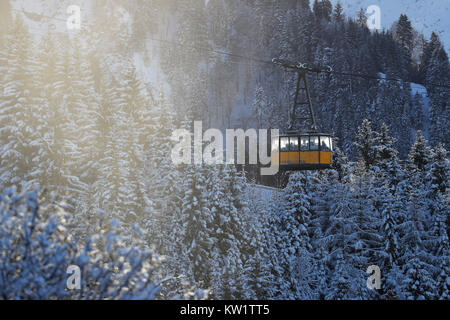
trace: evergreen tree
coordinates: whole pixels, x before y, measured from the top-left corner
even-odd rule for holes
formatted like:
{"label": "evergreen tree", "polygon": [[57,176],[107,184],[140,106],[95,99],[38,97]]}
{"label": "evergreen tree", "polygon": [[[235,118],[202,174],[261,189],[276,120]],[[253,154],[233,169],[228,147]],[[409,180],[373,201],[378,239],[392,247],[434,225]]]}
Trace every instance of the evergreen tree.
{"label": "evergreen tree", "polygon": [[[448,131],[448,124],[450,120],[450,114],[448,106],[449,96],[448,90],[444,88],[432,87],[429,87],[430,103],[430,122],[431,126],[430,131],[430,139],[433,144],[443,143],[447,149],[449,144]],[[427,83],[444,84],[448,84],[449,82],[450,67],[448,57],[443,47],[435,51],[430,61],[430,65],[427,71]]]}
{"label": "evergreen tree", "polygon": [[449,248],[448,217],[450,213],[450,208],[448,201],[444,200],[444,197],[438,194],[436,201],[436,209],[434,215],[434,226],[432,235],[433,239],[432,253],[435,257],[435,265],[438,271],[436,279],[437,291],[437,298],[442,300],[449,299],[449,291],[450,283],[449,285],[450,273]]}
{"label": "evergreen tree", "polygon": [[317,18],[322,19],[324,19],[330,22],[332,10],[332,5],[330,1],[328,0],[315,0],[313,4],[313,11]]}
{"label": "evergreen tree", "polygon": [[[351,279],[355,277],[362,277],[366,267],[368,254],[371,254],[370,246],[371,236],[367,233],[368,229],[362,231],[360,226],[364,225],[364,217],[370,218],[366,213],[365,207],[359,214],[355,214],[354,204],[353,199],[354,195],[350,191],[350,186],[344,186],[336,188],[335,200],[332,205],[329,217],[329,221],[325,224],[327,226],[321,238],[316,244],[326,248],[329,256],[328,259],[330,267],[330,290],[325,299],[363,299],[367,294],[362,282],[353,282]],[[366,211],[371,211],[369,206]]]}
{"label": "evergreen tree", "polygon": [[289,183],[284,192],[284,205],[279,223],[279,237],[281,260],[283,271],[283,276],[286,282],[285,287],[281,289],[283,297],[287,299],[296,299],[302,296],[310,294],[309,281],[306,280],[310,277],[311,270],[305,269],[299,269],[300,267],[307,268],[311,267],[311,244],[309,232],[309,227],[311,216],[311,181],[308,175],[300,173],[291,175]]}
{"label": "evergreen tree", "polygon": [[152,106],[148,106],[139,117],[143,127],[141,139],[144,151],[144,159],[143,168],[145,180],[143,181],[145,190],[144,197],[145,206],[142,210],[139,219],[147,232],[145,236],[148,242],[157,247],[159,252],[168,256],[176,256],[175,244],[179,245],[180,233],[179,223],[173,223],[180,218],[179,211],[181,207],[182,179],[183,170],[172,163],[170,153],[174,143],[170,138],[176,125],[172,106],[168,104],[162,90],[159,97]]}
{"label": "evergreen tree", "polygon": [[377,158],[376,164],[384,171],[389,182],[391,188],[394,194],[399,183],[404,180],[403,169],[399,163],[398,152],[395,148],[395,139],[390,136],[389,131],[387,125],[383,123],[379,133],[377,133],[377,146],[376,150]]}
{"label": "evergreen tree", "polygon": [[368,168],[376,163],[377,153],[377,143],[375,134],[372,129],[371,122],[368,120],[366,118],[358,129],[357,137],[356,135],[357,142],[354,143],[359,153],[359,155],[363,161],[367,169]]}
{"label": "evergreen tree", "polygon": [[6,48],[3,59],[6,63],[6,72],[3,76],[4,85],[3,96],[0,106],[0,185],[5,187],[20,183],[30,178],[30,183],[36,183],[31,166],[32,160],[35,155],[36,149],[34,145],[37,139],[35,130],[37,123],[35,116],[39,118],[39,99],[37,99],[36,76],[37,61],[31,50],[32,46],[32,40],[19,14],[15,19],[6,38]]}
{"label": "evergreen tree", "polygon": [[345,17],[343,13],[343,9],[341,4],[342,3],[338,2],[335,7],[333,15],[334,22],[337,23],[341,23],[343,22]]}
{"label": "evergreen tree", "polygon": [[433,53],[438,49],[442,47],[442,45],[438,36],[435,32],[432,32],[431,36],[429,41],[425,43],[420,61],[419,74],[420,72],[422,83],[426,82],[425,81],[426,75]]}
{"label": "evergreen tree", "polygon": [[333,163],[332,165],[334,170],[336,170],[338,174],[340,183],[341,182],[345,182],[344,181],[348,176],[350,168],[349,161],[347,157],[344,153],[339,147],[335,146],[334,145],[333,156]]}
{"label": "evergreen tree", "polygon": [[42,109],[38,118],[39,124],[37,131],[40,138],[39,149],[39,157],[34,158],[33,164],[39,173],[38,178],[41,185],[51,190],[57,191],[63,196],[66,192],[67,182],[64,177],[64,150],[65,132],[64,127],[66,123],[67,114],[63,109],[61,102],[63,88],[60,81],[65,75],[61,74],[61,65],[65,60],[62,49],[63,46],[62,39],[52,36],[47,36],[41,47],[41,53],[38,58],[40,67],[39,70],[38,81],[41,92],[41,101]]}
{"label": "evergreen tree", "polygon": [[274,246],[274,237],[270,232],[269,217],[270,213],[266,204],[262,201],[254,202],[251,197],[249,207],[250,211],[245,223],[248,227],[248,239],[244,245],[243,250],[247,255],[244,268],[247,276],[249,289],[245,294],[245,298],[269,299],[271,295],[271,291],[274,285],[274,278],[272,272],[273,264],[270,258],[270,253]]}
{"label": "evergreen tree", "polygon": [[[447,152],[441,144],[439,144],[434,154],[430,170],[425,180],[427,187],[427,192],[426,197],[428,201],[428,206],[431,215],[436,215],[448,213],[448,201],[444,204],[442,200],[445,196],[449,187],[449,173],[450,165],[447,156]],[[450,218],[448,214],[446,220],[447,226],[447,233],[450,234]]]}
{"label": "evergreen tree", "polygon": [[411,55],[413,47],[413,30],[411,24],[406,14],[401,14],[398,21],[397,20],[396,28],[395,37],[398,42],[402,48],[406,49],[409,54],[410,55]]}
{"label": "evergreen tree", "polygon": [[411,300],[417,300],[434,299],[435,297],[436,284],[431,275],[429,271],[427,270],[426,265],[419,257],[415,256],[409,263],[405,265],[405,278],[403,284],[403,288],[405,295],[406,299]]}
{"label": "evergreen tree", "polygon": [[389,270],[395,265],[399,262],[397,261],[398,257],[399,245],[397,233],[397,224],[395,214],[395,209],[394,205],[395,201],[391,194],[387,190],[384,195],[383,203],[382,220],[382,230],[384,238],[384,250],[387,260],[384,265],[389,266]]}
{"label": "evergreen tree", "polygon": [[211,257],[210,253],[216,240],[211,235],[214,217],[211,213],[212,208],[210,208],[206,186],[208,175],[212,173],[210,167],[197,165],[188,165],[184,173],[184,182],[182,198],[181,221],[185,234],[183,241],[184,251],[187,255],[188,261],[192,270],[191,281],[201,287],[209,287],[210,283],[211,267],[210,261]]}
{"label": "evergreen tree", "polygon": [[229,278],[227,279],[222,279],[223,283],[220,289],[223,293],[222,298],[231,299],[242,298],[246,291],[250,290],[249,281],[251,266],[247,265],[247,271],[245,263],[254,252],[254,248],[250,247],[251,243],[248,230],[245,225],[249,215],[249,209],[247,201],[243,196],[246,192],[245,180],[241,173],[237,172],[235,167],[225,165],[219,175],[220,179],[214,181],[214,185],[212,190],[217,190],[209,197],[216,197],[217,206],[213,206],[214,214],[215,238],[216,236],[215,246],[219,251],[219,259],[217,268],[214,272],[213,280],[217,278],[220,272],[225,272]]}
{"label": "evergreen tree", "polygon": [[430,193],[435,195],[439,192],[444,195],[449,187],[449,174],[450,166],[449,161],[447,157],[447,152],[441,143],[439,144],[436,149],[431,160],[432,162],[428,179],[430,184],[429,189]]}
{"label": "evergreen tree", "polygon": [[356,21],[359,26],[364,28],[365,27],[367,26],[367,17],[365,13],[365,10],[361,8],[359,12],[358,11],[357,21]]}
{"label": "evergreen tree", "polygon": [[380,297],[384,300],[404,300],[405,298],[402,286],[403,285],[404,277],[401,268],[396,265],[393,265],[389,272],[381,279],[383,284],[382,289],[383,293]]}
{"label": "evergreen tree", "polygon": [[426,170],[431,163],[432,152],[431,148],[428,147],[427,142],[424,137],[421,131],[418,129],[416,140],[412,146],[408,156],[409,167],[414,170],[422,171]]}

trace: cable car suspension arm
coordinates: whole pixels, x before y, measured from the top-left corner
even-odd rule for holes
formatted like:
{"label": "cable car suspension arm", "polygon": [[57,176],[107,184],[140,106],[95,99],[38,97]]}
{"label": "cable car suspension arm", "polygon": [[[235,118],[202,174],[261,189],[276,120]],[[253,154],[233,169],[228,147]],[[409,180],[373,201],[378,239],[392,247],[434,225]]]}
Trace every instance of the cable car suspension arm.
{"label": "cable car suspension arm", "polygon": [[[315,73],[319,74],[325,72],[330,73],[334,70],[329,66],[324,67],[316,65],[309,65],[305,63],[297,63],[291,62],[287,60],[281,59],[272,59],[273,63],[282,66],[283,68],[295,70],[298,74],[297,83],[294,101],[294,106],[290,110],[289,114],[289,118],[288,131],[292,131],[296,129],[295,126],[296,120],[310,120],[311,124],[310,131],[311,129],[313,133],[317,131],[317,127],[315,115],[314,110],[311,99],[309,87],[307,77],[307,73]],[[297,108],[302,105],[307,105],[310,116],[309,118],[299,117],[297,115]],[[305,91],[306,101],[298,101],[301,89]],[[304,85],[305,86],[301,87],[301,82],[303,81]]]}

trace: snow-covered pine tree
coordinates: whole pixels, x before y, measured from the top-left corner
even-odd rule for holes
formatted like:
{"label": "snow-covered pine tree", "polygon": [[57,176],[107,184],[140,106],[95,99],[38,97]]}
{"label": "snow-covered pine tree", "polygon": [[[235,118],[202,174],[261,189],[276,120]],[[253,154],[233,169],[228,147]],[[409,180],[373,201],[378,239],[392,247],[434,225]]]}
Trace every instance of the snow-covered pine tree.
{"label": "snow-covered pine tree", "polygon": [[408,155],[408,167],[410,170],[425,171],[431,163],[433,153],[431,149],[428,145],[428,143],[424,137],[422,131],[418,130],[416,136],[416,140],[412,146]]}
{"label": "snow-covered pine tree", "polygon": [[330,1],[328,0],[314,0],[313,7],[313,11],[315,15],[318,19],[324,19],[330,22],[332,10],[332,5]]}
{"label": "snow-covered pine tree", "polygon": [[405,298],[402,286],[404,279],[404,275],[400,267],[394,264],[388,273],[382,275],[382,284],[383,282],[382,288],[381,299],[386,300],[404,300]]}
{"label": "snow-covered pine tree", "polygon": [[426,77],[426,85],[430,100],[430,140],[432,145],[443,144],[445,148],[449,148],[450,141],[448,124],[450,121],[450,113],[449,106],[450,96],[448,89],[435,86],[431,84],[448,85],[450,82],[450,69],[449,58],[443,46],[435,49],[432,54],[427,68]]}
{"label": "snow-covered pine tree", "polygon": [[362,159],[367,169],[372,165],[376,163],[377,155],[377,151],[376,149],[377,145],[377,141],[375,133],[372,129],[371,122],[368,120],[366,118],[358,129],[355,145],[359,153],[360,158]]}
{"label": "snow-covered pine tree", "polygon": [[399,225],[399,234],[401,246],[400,251],[399,265],[403,265],[408,261],[410,253],[415,250],[416,246],[423,247],[423,240],[425,233],[425,228],[424,224],[426,220],[426,215],[425,194],[419,179],[414,179],[410,180],[411,186],[409,190],[409,195],[406,202],[406,215]]}
{"label": "snow-covered pine tree", "polygon": [[[274,285],[273,264],[273,260],[270,254],[276,254],[275,249],[275,243],[274,236],[271,232],[270,204],[265,200],[253,197],[250,190],[247,191],[249,206],[249,212],[248,217],[245,222],[248,230],[248,242],[246,251],[247,258],[245,264],[250,290],[257,299],[269,299],[271,296],[271,291]],[[252,298],[247,293],[247,298]]]}
{"label": "snow-covered pine tree", "polygon": [[329,256],[328,246],[322,241],[328,229],[330,222],[330,217],[334,208],[333,204],[341,186],[338,180],[338,172],[334,170],[330,170],[320,176],[320,184],[315,185],[314,196],[311,200],[312,206],[312,213],[310,225],[311,235],[311,244],[313,257],[312,262],[315,268],[310,281],[313,293],[313,298],[324,299],[329,291],[330,273],[330,265],[332,261]]}
{"label": "snow-covered pine tree", "polygon": [[218,296],[226,299],[249,298],[254,295],[254,287],[251,282],[255,283],[253,271],[258,271],[258,266],[253,265],[260,262],[255,260],[254,254],[259,255],[258,246],[250,236],[255,235],[254,230],[247,224],[251,221],[248,201],[244,196],[248,193],[245,178],[242,173],[237,171],[235,166],[228,165],[224,165],[219,173],[219,179],[214,181],[209,197],[214,200],[212,208],[214,217],[213,232],[215,234],[214,251],[218,251],[219,260],[215,264],[212,279],[218,279],[220,273],[224,272],[226,277],[218,281],[213,280],[221,286],[216,286],[218,290]]}
{"label": "snow-covered pine tree", "polygon": [[38,85],[40,89],[42,110],[37,118],[39,122],[36,131],[39,137],[39,155],[33,159],[33,165],[39,176],[38,179],[40,184],[46,188],[64,195],[66,191],[67,182],[63,179],[64,173],[64,142],[63,129],[65,125],[67,113],[63,111],[60,103],[65,89],[59,86],[59,79],[63,79],[63,75],[57,73],[62,70],[58,67],[64,60],[61,48],[63,46],[62,39],[49,35],[44,38],[38,58],[39,63],[38,80]]}
{"label": "snow-covered pine tree", "polygon": [[436,298],[436,283],[428,269],[428,266],[421,260],[419,255],[417,251],[414,253],[412,253],[412,258],[404,267],[405,277],[402,284],[402,290],[404,294],[406,299],[411,300],[428,300]]}
{"label": "snow-covered pine tree", "polygon": [[101,135],[100,141],[104,141],[104,145],[100,144],[99,148],[103,154],[99,155],[98,166],[99,177],[95,182],[96,199],[99,199],[99,207],[105,211],[108,215],[122,222],[124,234],[131,240],[132,227],[137,221],[142,209],[146,207],[144,183],[142,179],[143,175],[144,148],[142,137],[148,128],[142,124],[141,113],[148,108],[142,97],[142,87],[134,69],[134,68],[125,71],[122,79],[110,78],[106,84],[105,93],[100,110],[100,115],[96,127],[103,125],[100,129]]}
{"label": "snow-covered pine tree", "polygon": [[433,219],[434,223],[431,234],[432,240],[431,252],[434,256],[434,265],[437,271],[435,276],[437,288],[437,299],[444,300],[449,299],[450,291],[450,258],[449,247],[448,224],[448,217],[450,214],[450,207],[448,201],[439,193],[436,198],[435,210]]}
{"label": "snow-covered pine tree", "polygon": [[382,194],[378,193],[377,195],[383,197],[383,209],[381,213],[382,219],[381,231],[382,233],[384,246],[383,247],[383,253],[385,258],[383,270],[387,271],[391,269],[393,266],[398,264],[399,247],[397,225],[396,209],[394,196],[389,192],[388,186],[384,185]]}
{"label": "snow-covered pine tree", "polygon": [[367,26],[367,18],[365,10],[362,8],[361,8],[358,13],[357,16],[356,21],[358,25],[362,28],[366,28]]}
{"label": "snow-covered pine tree", "polygon": [[177,114],[189,114],[196,120],[203,120],[207,109],[207,68],[204,63],[207,65],[207,51],[210,45],[207,38],[207,34],[205,8],[205,2],[201,0],[180,0],[177,4],[177,15],[180,21],[177,26],[176,35],[176,40],[187,48],[181,52],[177,46],[169,50],[169,54],[163,57],[163,62],[167,71],[169,79],[173,82],[172,90]]}
{"label": "snow-covered pine tree", "polygon": [[161,87],[159,96],[152,106],[146,106],[142,111],[140,123],[142,128],[141,138],[145,156],[144,164],[144,179],[140,178],[145,186],[145,205],[139,217],[140,224],[144,226],[145,236],[149,244],[157,247],[160,253],[174,256],[174,246],[180,240],[180,224],[175,222],[180,218],[179,211],[181,207],[180,198],[182,182],[182,172],[179,167],[175,166],[171,159],[171,153],[174,142],[171,138],[172,133],[176,126],[173,108],[167,101]]}
{"label": "snow-covered pine tree", "polygon": [[209,191],[207,187],[208,178],[215,174],[213,166],[203,165],[186,165],[184,172],[184,176],[183,191],[181,195],[181,221],[184,232],[183,246],[182,251],[187,255],[186,259],[188,264],[186,270],[192,269],[192,274],[187,275],[190,282],[195,284],[199,287],[210,287],[210,279],[212,266],[211,253],[215,240],[215,236],[212,232],[214,225],[214,216],[211,212],[212,208],[210,202]]}
{"label": "snow-covered pine tree", "polygon": [[37,63],[36,58],[31,49],[32,45],[32,39],[26,28],[21,15],[17,15],[5,38],[6,45],[3,51],[3,61],[6,61],[6,71],[3,77],[3,94],[0,105],[0,186],[6,187],[29,180],[30,184],[36,182],[31,166],[32,161],[35,156],[37,141],[36,131],[37,119],[41,115],[38,111],[40,101],[37,97],[36,79]]}
{"label": "snow-covered pine tree", "polygon": [[449,161],[447,157],[447,152],[442,144],[439,144],[436,148],[433,154],[431,166],[427,179],[429,182],[429,189],[430,193],[436,195],[438,191],[443,195],[445,194],[450,186],[449,180],[450,176],[449,175],[450,165]]}
{"label": "snow-covered pine tree", "polygon": [[124,214],[127,220],[127,223],[131,225],[139,221],[139,217],[143,214],[143,210],[148,205],[149,201],[147,191],[145,187],[146,179],[143,175],[144,171],[145,149],[145,137],[150,129],[148,125],[145,121],[145,115],[151,107],[152,102],[149,96],[145,94],[142,82],[137,73],[136,67],[130,67],[124,74],[118,93],[120,97],[125,97],[124,101],[119,100],[119,104],[115,106],[123,118],[117,121],[122,121],[125,126],[122,130],[123,147],[126,148],[127,158],[128,164],[126,165],[128,173],[126,180],[127,185],[122,186],[128,188],[127,197],[124,203]]}
{"label": "snow-covered pine tree", "polygon": [[446,218],[447,229],[447,233],[450,234],[450,225],[449,204],[448,191],[450,187],[449,178],[450,180],[450,163],[447,157],[447,152],[443,146],[439,144],[436,149],[431,160],[432,162],[429,172],[425,179],[425,183],[427,186],[427,191],[426,198],[428,202],[428,206],[431,216],[443,214]]}
{"label": "snow-covered pine tree", "polygon": [[[338,298],[351,298],[362,299],[370,297],[363,282],[355,282],[344,280],[364,276],[365,269],[375,261],[377,261],[377,249],[379,248],[378,229],[379,222],[373,206],[373,201],[370,197],[371,184],[370,179],[355,183],[358,179],[354,173],[348,177],[345,183],[338,183],[336,172],[326,179],[322,180],[325,185],[318,185],[318,188],[329,189],[326,193],[316,191],[315,201],[319,198],[328,203],[328,214],[319,218],[321,213],[320,207],[313,207],[315,232],[313,244],[316,251],[321,247],[325,250],[323,259],[324,267],[329,278],[326,282],[331,290],[323,297],[327,299]],[[361,171],[365,166],[361,164]]]}
{"label": "snow-covered pine tree", "polygon": [[442,46],[442,44],[440,40],[438,35],[434,32],[433,31],[430,37],[430,40],[425,43],[423,50],[423,52],[420,59],[420,63],[419,72],[421,76],[423,81],[427,80],[426,79],[426,75],[428,67],[429,67],[430,61],[434,51]]}
{"label": "snow-covered pine tree", "polygon": [[[66,76],[70,83],[63,80],[66,86],[59,89],[64,93],[62,99],[64,105],[56,107],[64,109],[63,136],[63,154],[63,178],[66,183],[66,192],[75,199],[74,207],[75,217],[74,221],[78,230],[86,236],[92,222],[89,218],[94,215],[94,211],[98,206],[98,201],[95,197],[95,191],[94,184],[98,179],[99,164],[97,161],[100,156],[97,143],[101,134],[96,124],[100,108],[98,94],[95,89],[95,81],[93,67],[84,47],[78,42],[68,42],[69,48],[66,52],[65,61],[68,72]],[[60,109],[54,113],[59,116]]]}
{"label": "snow-covered pine tree", "polygon": [[312,193],[312,183],[310,174],[306,173],[296,173],[290,176],[289,182],[283,193],[284,203],[279,220],[278,233],[279,231],[277,242],[279,242],[281,259],[280,263],[283,269],[284,286],[281,290],[282,294],[281,298],[288,299],[298,299],[311,297],[312,293],[310,286],[312,261],[311,254],[312,249],[309,231],[311,215],[311,199],[314,195]]}
{"label": "snow-covered pine tree", "polygon": [[320,300],[324,300],[329,292],[331,291],[329,282],[331,277],[329,274],[329,271],[326,251],[321,247],[315,250],[318,251],[317,255],[315,258],[315,263],[316,267],[315,278],[314,280],[316,281],[314,288],[315,298]]}
{"label": "snow-covered pine tree", "polygon": [[427,192],[424,186],[423,177],[419,174],[414,174],[409,177],[409,197],[402,197],[407,206],[403,213],[404,217],[398,226],[400,247],[399,254],[398,263],[403,272],[403,278],[401,288],[401,292],[407,299],[423,299],[421,298],[433,299],[436,293],[433,282],[434,273],[437,267],[435,262],[433,253],[430,249],[432,241],[432,236],[430,228],[431,217],[430,216],[426,196]]}
{"label": "snow-covered pine tree", "polygon": [[266,96],[264,89],[260,86],[257,86],[255,94],[255,99],[252,106],[254,112],[257,116],[257,128],[265,128],[269,129],[274,128],[278,128],[282,121],[281,119],[282,115],[270,99],[270,98]]}
{"label": "snow-covered pine tree", "polygon": [[334,9],[333,16],[333,21],[337,24],[339,24],[343,22],[345,18],[345,16],[343,12],[343,9],[341,3],[340,4],[339,0]]}
{"label": "snow-covered pine tree", "polygon": [[448,300],[450,296],[450,287],[449,283],[450,273],[450,266],[448,255],[448,253],[441,262],[441,264],[439,268],[440,271],[438,277],[436,281],[437,291],[437,299],[442,300]]}
{"label": "snow-covered pine tree", "polygon": [[336,198],[335,202],[332,207],[329,218],[328,227],[323,233],[322,239],[318,241],[316,246],[326,248],[325,258],[330,270],[329,272],[330,278],[328,282],[330,290],[325,294],[325,299],[345,299],[350,293],[349,283],[351,277],[349,274],[354,265],[344,258],[344,254],[348,257],[350,244],[348,234],[356,225],[354,221],[351,222],[349,196],[346,187],[337,188]]}
{"label": "snow-covered pine tree", "polygon": [[[407,63],[411,64],[411,56],[413,48],[413,37],[414,39],[413,30],[410,20],[408,18],[406,14],[401,14],[395,26],[395,31],[394,36],[395,40],[399,43],[400,47],[402,50],[402,63]],[[408,67],[411,68],[410,64]]]}
{"label": "snow-covered pine tree", "polygon": [[396,140],[390,136],[389,129],[387,125],[383,123],[380,129],[380,132],[376,134],[377,145],[376,152],[377,157],[376,161],[376,165],[380,167],[385,173],[390,185],[392,191],[394,194],[398,184],[404,179],[403,174],[403,169],[399,163],[398,152],[395,147]]}
{"label": "snow-covered pine tree", "polygon": [[[377,197],[379,190],[380,181],[384,181],[382,171],[373,166],[370,170],[366,171],[364,164],[361,162],[356,163],[352,180],[343,186],[343,190],[353,190],[347,196],[348,198],[350,213],[347,213],[347,220],[354,226],[347,229],[349,246],[348,245],[347,261],[353,266],[355,274],[360,274],[366,270],[369,265],[380,265],[383,249],[383,237],[380,231],[382,224],[382,217],[381,213],[383,209],[381,197]],[[359,294],[362,299],[373,298],[375,294],[359,283],[354,294]]]}
{"label": "snow-covered pine tree", "polygon": [[327,293],[325,297],[328,300],[342,300],[351,299],[351,294],[352,294],[350,286],[352,281],[349,269],[349,265],[344,260],[343,252],[339,251],[336,256],[336,262],[334,270],[332,273],[329,287],[330,289]]}
{"label": "snow-covered pine tree", "polygon": [[338,174],[339,182],[343,182],[347,181],[350,170],[349,160],[347,156],[345,154],[338,146],[334,145],[333,159],[333,163],[332,165],[334,170],[336,170]]}

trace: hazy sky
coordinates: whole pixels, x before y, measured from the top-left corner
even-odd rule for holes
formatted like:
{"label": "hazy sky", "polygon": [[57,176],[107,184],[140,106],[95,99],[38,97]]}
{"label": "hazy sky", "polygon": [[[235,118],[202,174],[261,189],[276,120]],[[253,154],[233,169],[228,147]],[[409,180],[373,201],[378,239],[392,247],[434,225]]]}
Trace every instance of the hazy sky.
{"label": "hazy sky", "polygon": [[390,28],[395,20],[403,13],[408,15],[415,29],[422,32],[428,39],[432,31],[438,33],[446,49],[450,54],[450,0],[332,0],[333,5],[340,1],[347,16],[354,16],[362,8],[366,9],[371,5],[378,5],[381,10],[381,22],[383,28]]}
{"label": "hazy sky", "polygon": [[[398,19],[399,15],[403,13],[407,14],[416,30],[421,31],[428,39],[433,30],[438,33],[448,52],[450,53],[450,0],[330,0],[334,5],[340,1],[347,16],[355,16],[361,7],[366,9],[371,5],[378,5],[381,10],[381,22],[383,28],[390,28],[393,22]],[[31,0],[16,0],[13,2],[16,9],[25,9],[32,12],[43,13],[55,12],[59,15],[66,16],[65,9],[68,4],[75,3],[79,4],[83,7],[87,7],[92,0],[78,0],[74,1],[68,0],[45,0],[41,1]],[[60,24],[64,27],[64,23]]]}

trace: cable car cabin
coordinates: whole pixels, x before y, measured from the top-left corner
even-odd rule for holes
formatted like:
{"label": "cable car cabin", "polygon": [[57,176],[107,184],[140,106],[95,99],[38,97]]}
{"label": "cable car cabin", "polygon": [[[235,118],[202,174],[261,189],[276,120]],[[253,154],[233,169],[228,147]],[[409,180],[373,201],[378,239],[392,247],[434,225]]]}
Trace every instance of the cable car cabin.
{"label": "cable car cabin", "polygon": [[293,134],[281,135],[272,139],[272,163],[278,163],[281,171],[313,170],[317,170],[331,168],[332,162],[332,156],[333,150],[332,139],[330,135],[314,133],[306,133],[302,134]]}

